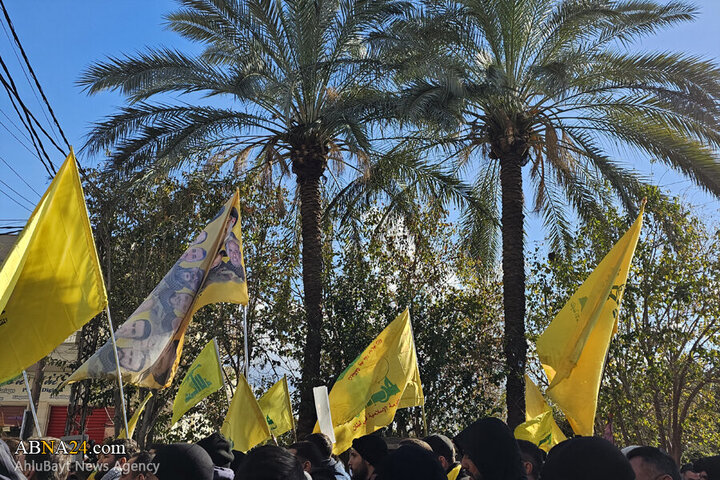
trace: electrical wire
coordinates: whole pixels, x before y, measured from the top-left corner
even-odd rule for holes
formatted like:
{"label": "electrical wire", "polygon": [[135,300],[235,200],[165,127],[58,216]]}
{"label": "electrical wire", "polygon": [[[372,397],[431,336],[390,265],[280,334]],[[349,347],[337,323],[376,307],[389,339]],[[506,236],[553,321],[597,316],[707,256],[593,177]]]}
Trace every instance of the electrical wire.
{"label": "electrical wire", "polygon": [[28,204],[33,205],[34,205],[33,201],[30,200],[26,197],[21,194],[16,190],[9,185],[7,183],[0,179],[0,184],[4,185],[6,187],[28,203]]}
{"label": "electrical wire", "polygon": [[36,194],[41,197],[42,195],[29,184],[24,178],[24,177],[17,172],[1,155],[0,157],[0,161],[2,161],[19,179],[29,188]]}
{"label": "electrical wire", "polygon": [[19,202],[14,198],[8,194],[3,190],[0,190],[0,193],[4,195],[19,206],[32,213],[32,210],[27,207]]}

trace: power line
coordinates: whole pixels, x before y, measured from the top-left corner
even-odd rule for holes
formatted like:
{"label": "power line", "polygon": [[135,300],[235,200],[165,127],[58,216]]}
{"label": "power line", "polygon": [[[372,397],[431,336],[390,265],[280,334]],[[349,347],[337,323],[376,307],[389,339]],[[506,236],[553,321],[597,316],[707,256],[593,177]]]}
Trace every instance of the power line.
{"label": "power line", "polygon": [[4,185],[6,187],[31,205],[34,205],[33,201],[30,200],[21,194],[16,190],[12,188],[12,187],[2,180],[0,178],[0,184]]}
{"label": "power line", "polygon": [[27,186],[36,194],[41,197],[41,194],[36,190],[25,180],[23,176],[18,173],[1,155],[0,157],[0,161],[2,161],[15,175],[19,177],[22,182]]}
{"label": "power line", "polygon": [[20,50],[22,56],[25,61],[38,89],[63,139],[69,151],[70,145],[55,115],[53,110],[48,101],[37,77],[20,42],[6,8],[3,0],[0,0],[0,6],[2,7],[3,13],[7,23]]}
{"label": "power line", "polygon": [[7,197],[12,201],[29,212],[33,213],[32,212],[32,210],[31,210],[24,205],[20,203],[14,198],[8,194],[3,190],[0,190],[0,194],[1,193]]}

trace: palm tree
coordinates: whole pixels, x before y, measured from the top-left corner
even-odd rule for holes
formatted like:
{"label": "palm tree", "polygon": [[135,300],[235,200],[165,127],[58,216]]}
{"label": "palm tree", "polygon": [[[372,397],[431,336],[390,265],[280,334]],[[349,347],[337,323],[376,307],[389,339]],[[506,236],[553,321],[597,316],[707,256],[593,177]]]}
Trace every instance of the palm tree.
{"label": "palm tree", "polygon": [[691,20],[696,14],[694,7],[678,1],[662,5],[650,0],[461,0],[427,3],[374,38],[375,52],[396,63],[396,78],[405,99],[400,114],[420,126],[417,136],[431,129],[442,132],[437,143],[452,152],[459,168],[467,168],[470,159],[476,159],[476,187],[500,201],[503,264],[507,415],[512,428],[525,420],[524,381],[527,347],[525,333],[524,176],[530,179],[534,195],[534,210],[542,214],[554,244],[561,246],[568,238],[572,211],[584,219],[598,217],[605,203],[619,199],[626,208],[635,212],[646,179],[611,155],[611,145],[626,146],[632,154],[656,159],[686,175],[707,191],[720,196],[720,165],[716,151],[720,143],[720,69],[712,62],[677,53],[638,52],[632,42],[671,24]]}
{"label": "palm tree", "polygon": [[[373,124],[389,108],[388,96],[381,88],[381,66],[364,53],[361,42],[365,34],[383,26],[383,20],[407,7],[393,0],[181,0],[182,9],[168,16],[168,28],[205,47],[196,57],[168,48],[151,49],[131,57],[110,58],[87,69],[79,81],[91,95],[106,90],[120,91],[129,101],[119,112],[94,125],[87,145],[91,153],[110,151],[108,170],[123,180],[138,182],[156,175],[165,175],[181,167],[192,158],[209,158],[217,164],[230,160],[246,168],[253,177],[270,183],[292,173],[297,179],[302,241],[302,269],[307,328],[303,355],[298,430],[310,433],[316,420],[311,387],[321,384],[320,368],[323,286],[322,230],[323,194],[333,186],[322,186],[326,174],[347,165],[357,177],[341,192],[366,192],[368,197],[431,193],[449,198],[470,198],[472,191],[435,167],[407,155],[382,155],[372,146]],[[166,104],[169,93],[181,94],[186,103]],[[340,172],[336,190],[342,191]]]}

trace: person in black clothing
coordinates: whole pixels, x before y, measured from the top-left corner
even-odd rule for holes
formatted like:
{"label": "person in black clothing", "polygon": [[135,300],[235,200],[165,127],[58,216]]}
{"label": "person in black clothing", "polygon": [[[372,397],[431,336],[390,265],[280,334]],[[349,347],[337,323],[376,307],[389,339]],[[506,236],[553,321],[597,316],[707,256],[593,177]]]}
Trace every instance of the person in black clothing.
{"label": "person in black clothing", "polygon": [[379,480],[447,480],[446,473],[438,461],[433,451],[416,444],[403,444],[387,456],[380,471]]}
{"label": "person in black clothing", "polygon": [[518,446],[510,430],[506,424],[497,418],[488,417],[476,421],[455,437],[454,441],[463,453],[462,465],[469,473],[474,480],[525,480]]}
{"label": "person in black clothing", "polygon": [[516,441],[520,450],[521,460],[528,480],[538,480],[542,466],[546,457],[546,453],[533,443],[529,441],[520,439]]}
{"label": "person in black clothing", "polygon": [[635,480],[635,474],[630,463],[620,450],[607,440],[599,437],[575,437],[562,442],[551,449],[541,471],[540,480],[631,480]]}
{"label": "person in black clothing", "polygon": [[300,441],[289,446],[288,449],[301,463],[305,472],[309,473],[314,480],[334,480],[335,477],[333,468],[323,465],[322,459],[322,455],[317,447],[312,443],[308,441]]}
{"label": "person in black clothing", "polygon": [[337,480],[351,480],[350,476],[345,469],[342,463],[332,457],[332,443],[329,437],[322,433],[314,433],[307,436],[306,440],[314,444],[319,450],[322,456],[323,456],[322,465],[333,469],[335,478]]}
{"label": "person in black clothing", "polygon": [[462,468],[460,462],[456,461],[456,454],[454,445],[450,439],[446,436],[441,434],[434,434],[422,439],[430,445],[433,451],[444,470],[449,480],[470,480],[469,473]]}

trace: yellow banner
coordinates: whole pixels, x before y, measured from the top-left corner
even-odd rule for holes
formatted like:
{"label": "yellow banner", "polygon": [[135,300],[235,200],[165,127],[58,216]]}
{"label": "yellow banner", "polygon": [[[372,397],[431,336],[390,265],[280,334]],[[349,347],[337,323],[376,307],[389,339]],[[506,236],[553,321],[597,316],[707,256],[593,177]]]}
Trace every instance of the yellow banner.
{"label": "yellow banner", "polygon": [[619,309],[629,270],[641,229],[643,214],[642,209],[637,219],[565,305],[537,341],[538,354],[550,382],[547,395],[563,410],[576,435],[593,436],[593,426],[604,363],[612,336],[617,329]]}
{"label": "yellow banner", "polygon": [[244,452],[272,437],[265,417],[243,374],[238,377],[238,384],[220,431],[232,443],[232,449]]}
{"label": "yellow banner", "polygon": [[129,434],[126,434],[124,427],[122,429],[119,434],[117,438],[119,439],[128,438],[132,438],[134,434],[135,429],[141,415],[146,405],[153,395],[150,391],[148,394],[138,407],[128,423]]}
{"label": "yellow banner", "polygon": [[187,411],[206,397],[220,389],[223,385],[223,377],[216,340],[213,338],[203,349],[192,364],[178,389],[173,405],[173,415],[171,421],[171,426],[175,424]]}
{"label": "yellow banner", "polygon": [[[516,428],[516,438],[528,440],[534,443],[546,451],[561,442],[567,439],[556,423],[553,416],[551,407],[545,401],[540,390],[529,377],[525,374],[526,388],[525,398],[526,404],[526,421],[523,425],[524,436],[518,436]],[[527,438],[532,432],[533,438]],[[548,412],[550,413],[544,417],[540,417]]]}
{"label": "yellow banner", "polygon": [[[168,273],[116,333],[118,352],[123,380],[127,383],[154,389],[167,388],[171,383],[181,356],[185,333],[193,314],[201,307],[211,303],[224,302],[247,304],[248,298],[241,239],[239,194],[237,191],[204,230],[197,237]],[[68,383],[88,378],[115,378],[115,363],[111,344],[109,340],[68,379]]]}
{"label": "yellow banner", "polygon": [[[392,420],[404,397],[404,393],[409,383],[414,381],[417,370],[417,360],[408,310],[406,309],[378,335],[374,341],[343,371],[335,383],[329,395],[330,406],[336,441],[332,451],[338,455],[350,447],[353,439],[373,432],[389,424]],[[413,390],[411,398],[418,400],[417,390]],[[418,374],[417,383],[412,388],[420,385]],[[314,431],[320,432],[317,424]]]}
{"label": "yellow banner", "polygon": [[71,152],[35,209],[11,251],[0,269],[0,383],[10,380],[48,354],[103,309],[107,304],[107,296],[90,225],[74,154]]}
{"label": "yellow banner", "polygon": [[276,437],[285,433],[295,428],[294,420],[287,383],[287,379],[284,375],[283,378],[274,384],[260,399],[258,403],[265,417],[272,435]]}

